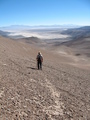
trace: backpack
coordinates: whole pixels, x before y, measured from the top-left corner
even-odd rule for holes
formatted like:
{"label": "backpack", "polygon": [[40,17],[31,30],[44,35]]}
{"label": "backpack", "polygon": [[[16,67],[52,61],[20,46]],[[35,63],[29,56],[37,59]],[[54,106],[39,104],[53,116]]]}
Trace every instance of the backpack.
{"label": "backpack", "polygon": [[38,61],[42,61],[42,56],[40,55],[38,55],[38,59],[37,57]]}

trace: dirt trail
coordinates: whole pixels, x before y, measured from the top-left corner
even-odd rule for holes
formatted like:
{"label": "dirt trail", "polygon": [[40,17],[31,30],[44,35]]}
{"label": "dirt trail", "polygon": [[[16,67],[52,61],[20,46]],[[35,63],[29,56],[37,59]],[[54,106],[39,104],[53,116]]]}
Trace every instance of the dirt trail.
{"label": "dirt trail", "polygon": [[43,70],[37,70],[36,66],[36,62],[35,58],[38,50],[38,48],[33,48],[35,47],[29,45],[16,42],[10,40],[2,39],[1,37],[0,42],[0,120],[89,120],[90,118],[90,71],[85,69],[86,70],[71,65],[67,63],[63,59],[63,57],[59,57],[56,55],[43,50],[42,50],[44,57]]}

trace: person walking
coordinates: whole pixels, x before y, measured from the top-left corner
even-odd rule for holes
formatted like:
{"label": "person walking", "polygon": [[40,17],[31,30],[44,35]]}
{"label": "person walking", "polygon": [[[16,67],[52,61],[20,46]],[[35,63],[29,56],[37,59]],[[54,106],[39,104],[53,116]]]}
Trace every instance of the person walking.
{"label": "person walking", "polygon": [[38,52],[37,58],[36,56],[38,70],[41,69],[42,71],[42,67],[43,57],[41,53],[42,52]]}

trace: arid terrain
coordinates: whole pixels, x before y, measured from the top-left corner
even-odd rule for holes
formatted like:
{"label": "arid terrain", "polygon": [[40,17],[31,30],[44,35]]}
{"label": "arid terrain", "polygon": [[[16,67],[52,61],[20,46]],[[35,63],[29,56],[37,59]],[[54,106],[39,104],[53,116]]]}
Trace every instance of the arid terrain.
{"label": "arid terrain", "polygon": [[[90,58],[85,56],[75,56],[72,54],[70,54],[70,48],[67,53],[60,50],[59,52],[55,52],[43,49],[38,48],[31,44],[28,44],[24,42],[20,41],[15,41],[8,38],[0,37],[0,120],[90,120]],[[41,51],[43,55],[44,59],[43,66],[43,70],[37,70],[36,60],[36,56],[39,50],[40,51]],[[67,49],[67,47],[64,48]]]}

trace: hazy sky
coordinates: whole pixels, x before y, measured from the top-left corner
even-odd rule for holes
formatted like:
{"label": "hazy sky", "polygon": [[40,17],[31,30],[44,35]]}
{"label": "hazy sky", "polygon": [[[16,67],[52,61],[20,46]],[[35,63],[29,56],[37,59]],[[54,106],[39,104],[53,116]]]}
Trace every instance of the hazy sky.
{"label": "hazy sky", "polygon": [[90,25],[90,0],[0,0],[0,26],[17,25],[51,25],[58,24],[56,25],[67,24],[86,25]]}

